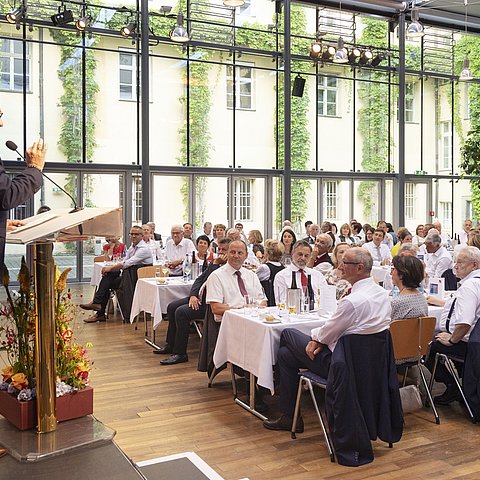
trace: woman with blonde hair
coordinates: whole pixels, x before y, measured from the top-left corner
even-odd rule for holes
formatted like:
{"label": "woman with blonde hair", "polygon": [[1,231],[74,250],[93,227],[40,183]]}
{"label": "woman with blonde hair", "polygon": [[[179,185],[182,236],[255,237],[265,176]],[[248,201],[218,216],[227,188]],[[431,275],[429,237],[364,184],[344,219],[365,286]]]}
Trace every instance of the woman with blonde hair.
{"label": "woman with blonde hair", "polygon": [[324,276],[327,284],[331,285],[335,285],[336,289],[336,296],[337,300],[339,300],[350,293],[352,285],[346,280],[342,278],[343,274],[339,267],[343,261],[343,257],[345,253],[352,246],[346,243],[340,243],[335,246],[333,251],[332,258],[334,268],[328,271]]}

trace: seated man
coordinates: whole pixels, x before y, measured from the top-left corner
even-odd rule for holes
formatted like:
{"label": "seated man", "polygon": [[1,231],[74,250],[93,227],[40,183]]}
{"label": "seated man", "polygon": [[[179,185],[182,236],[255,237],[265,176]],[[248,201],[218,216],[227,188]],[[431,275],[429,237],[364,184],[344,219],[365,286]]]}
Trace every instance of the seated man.
{"label": "seated man", "polygon": [[311,256],[307,263],[308,267],[313,268],[318,266],[323,263],[325,263],[328,265],[319,268],[318,270],[322,272],[325,270],[331,269],[333,267],[333,263],[330,257],[329,253],[332,247],[333,243],[332,238],[327,234],[322,233],[316,236]]}
{"label": "seated man", "polygon": [[190,296],[170,303],[167,308],[168,328],[166,338],[166,344],[162,347],[152,352],[155,354],[173,354],[169,357],[160,361],[160,365],[171,365],[188,361],[187,350],[190,323],[194,320],[204,318],[206,310],[205,292],[201,296],[199,292],[201,288],[211,274],[218,268],[226,263],[228,247],[231,241],[229,238],[224,238],[218,241],[218,256],[195,281],[190,292]]}
{"label": "seated man", "polygon": [[391,263],[392,257],[391,252],[388,246],[383,242],[385,237],[385,232],[382,228],[378,228],[374,230],[372,242],[363,243],[362,248],[366,249],[370,253],[372,257],[374,262],[377,262],[382,265],[387,265]]}
{"label": "seated man", "polygon": [[262,292],[262,288],[257,276],[255,273],[243,267],[243,264],[247,257],[247,248],[245,243],[240,240],[235,240],[230,243],[227,255],[227,263],[222,267],[213,272],[208,279],[206,285],[206,301],[210,306],[216,322],[220,322],[225,311],[234,308],[240,308],[244,306],[244,296],[247,295],[253,298],[257,298]]}
{"label": "seated man", "polygon": [[276,303],[286,303],[287,295],[287,289],[291,288],[292,280],[292,276],[295,275],[297,288],[303,288],[305,291],[308,287],[308,276],[311,275],[311,285],[313,292],[309,292],[309,296],[313,293],[316,303],[318,299],[318,292],[321,286],[327,285],[323,275],[318,271],[307,267],[307,263],[311,257],[312,249],[309,243],[305,240],[299,240],[294,245],[292,249],[292,263],[286,268],[277,273],[274,280],[274,290]]}
{"label": "seated man", "polygon": [[424,246],[429,255],[428,254],[426,265],[426,273],[429,278],[440,278],[444,272],[452,267],[452,256],[442,244],[442,237],[437,233],[429,233],[425,239]]}
{"label": "seated man", "polygon": [[[246,262],[251,265],[259,266],[260,264],[259,260],[258,259],[254,253],[253,250],[247,247],[247,258]],[[235,228],[231,228],[226,232],[226,237],[230,239],[231,241],[242,240],[241,235],[239,230]]]}
{"label": "seated man", "polygon": [[85,304],[81,304],[79,307],[85,310],[93,310],[98,312],[83,321],[87,323],[101,322],[106,321],[105,311],[110,295],[110,290],[118,289],[120,285],[122,271],[134,266],[138,266],[151,265],[152,261],[150,250],[142,239],[142,227],[138,226],[133,226],[130,230],[130,235],[132,243],[126,254],[125,258],[121,262],[111,265],[102,267],[102,279],[93,299],[91,303]]}
{"label": "seated man", "polygon": [[191,240],[184,237],[184,228],[180,225],[173,225],[171,229],[171,239],[168,240],[166,244],[165,253],[168,267],[170,268],[170,275],[175,276],[181,276],[183,272],[183,267],[182,267],[186,254],[192,254],[192,252],[196,250],[195,246]]}
{"label": "seated man", "polygon": [[[450,299],[445,303],[440,322],[440,331],[431,345],[428,357],[425,364],[429,370],[433,370],[436,352],[450,354],[464,359],[466,355],[469,336],[480,315],[480,250],[475,247],[469,246],[460,248],[454,267],[455,273],[460,280],[460,287]],[[435,375],[435,380],[444,383],[447,387],[444,393],[434,399],[435,403],[441,405],[447,405],[461,398],[453,379],[444,364],[438,363]],[[463,369],[463,364],[457,361],[456,366],[460,376]]]}
{"label": "seated man", "polygon": [[[340,301],[336,312],[323,326],[312,330],[311,337],[295,329],[284,329],[280,338],[280,347],[277,354],[280,378],[280,393],[279,406],[282,414],[278,419],[265,421],[264,426],[269,429],[276,430],[291,430],[298,385],[298,373],[300,368],[307,369],[327,379],[332,353],[339,338],[349,334],[371,334],[381,332],[389,328],[391,317],[391,309],[387,291],[375,283],[370,275],[373,261],[370,254],[365,250],[359,247],[352,247],[345,252],[342,263],[337,267],[343,272],[343,278],[350,282],[352,286],[352,292]],[[303,422],[300,417],[297,427],[297,432],[303,432]]]}

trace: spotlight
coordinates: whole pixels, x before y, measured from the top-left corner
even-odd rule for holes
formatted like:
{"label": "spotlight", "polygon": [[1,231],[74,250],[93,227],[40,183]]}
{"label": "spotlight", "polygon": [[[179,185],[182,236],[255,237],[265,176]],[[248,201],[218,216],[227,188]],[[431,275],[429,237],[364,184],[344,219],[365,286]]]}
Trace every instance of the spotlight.
{"label": "spotlight", "polygon": [[333,58],[333,63],[337,63],[341,64],[344,63],[348,63],[348,52],[346,48],[344,46],[344,42],[342,37],[339,37],[337,47],[337,49]]}
{"label": "spotlight", "polygon": [[330,45],[329,45],[325,51],[323,52],[322,59],[324,60],[328,60],[335,55],[336,51],[336,49],[334,46]]}
{"label": "spotlight", "polygon": [[58,26],[64,25],[73,22],[74,20],[73,14],[71,10],[66,10],[65,8],[62,12],[59,7],[58,13],[51,16],[51,20],[53,24],[53,25]]}
{"label": "spotlight", "polygon": [[373,54],[371,50],[364,50],[362,53],[358,62],[361,65],[365,65],[370,61],[372,60],[373,56]]}
{"label": "spotlight", "polygon": [[237,7],[242,6],[245,4],[245,0],[223,0],[223,5],[227,7],[235,8]]}
{"label": "spotlight", "polygon": [[130,22],[129,24],[122,27],[120,31],[121,35],[125,37],[132,36],[133,36],[136,30],[137,26],[135,22]]}
{"label": "spotlight", "polygon": [[470,68],[470,62],[468,58],[468,56],[465,56],[463,63],[463,68],[461,72],[459,77],[459,81],[469,81],[473,80],[473,76],[472,72]]}
{"label": "spotlight", "polygon": [[26,6],[22,5],[6,14],[6,19],[8,23],[13,24],[21,22],[25,17],[26,15]]}
{"label": "spotlight", "polygon": [[385,58],[384,54],[378,54],[375,56],[376,57],[372,59],[371,64],[372,67],[377,67]]}
{"label": "spotlight", "polygon": [[356,63],[358,59],[359,59],[361,55],[361,51],[356,47],[354,47],[350,52],[348,56],[348,59],[349,63]]}
{"label": "spotlight", "polygon": [[311,46],[309,55],[311,59],[316,60],[321,53],[322,51],[322,44],[319,42],[314,42]]}
{"label": "spotlight", "polygon": [[190,40],[188,33],[183,26],[183,20],[184,22],[183,14],[181,11],[178,13],[177,20],[177,24],[175,28],[171,31],[170,36],[171,40],[182,43],[187,42]]}
{"label": "spotlight", "polygon": [[85,31],[90,24],[91,20],[92,19],[88,16],[82,16],[84,17],[80,17],[75,23],[75,27],[80,31]]}
{"label": "spotlight", "polygon": [[406,34],[410,38],[419,38],[423,37],[425,33],[423,25],[419,21],[419,13],[418,9],[414,8],[411,13],[411,17],[412,21],[407,29]]}

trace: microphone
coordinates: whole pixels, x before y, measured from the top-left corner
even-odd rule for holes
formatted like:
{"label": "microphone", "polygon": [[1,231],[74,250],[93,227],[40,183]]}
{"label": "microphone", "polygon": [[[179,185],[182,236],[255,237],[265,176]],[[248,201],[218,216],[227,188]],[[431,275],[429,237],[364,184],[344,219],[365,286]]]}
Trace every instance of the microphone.
{"label": "microphone", "polygon": [[[49,177],[42,171],[41,170],[42,175],[52,183],[64,193],[71,199],[74,205],[74,209],[68,213],[74,213],[84,209],[83,208],[78,206],[76,201],[72,195],[70,194],[63,188]],[[18,147],[13,141],[9,140],[7,140],[5,144],[7,148],[15,152],[25,161],[26,161],[24,156],[18,151]]]}

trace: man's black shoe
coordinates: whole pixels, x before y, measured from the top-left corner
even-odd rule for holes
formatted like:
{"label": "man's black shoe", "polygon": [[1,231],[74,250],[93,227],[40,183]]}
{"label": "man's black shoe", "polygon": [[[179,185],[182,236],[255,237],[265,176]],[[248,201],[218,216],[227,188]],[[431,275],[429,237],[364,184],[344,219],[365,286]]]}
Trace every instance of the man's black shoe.
{"label": "man's black shoe", "polygon": [[185,353],[185,355],[178,354],[174,354],[172,355],[166,359],[160,361],[161,366],[162,365],[172,365],[181,363],[188,362],[188,357]]}
{"label": "man's black shoe", "polygon": [[268,410],[268,405],[264,402],[262,398],[260,398],[257,396],[255,396],[255,400],[254,407],[257,412],[262,414],[267,412]]}
{"label": "man's black shoe", "polygon": [[164,346],[154,350],[153,351],[154,354],[172,354],[173,352],[173,347],[168,344],[164,345]]}
{"label": "man's black shoe", "polygon": [[[286,415],[282,415],[281,417],[275,420],[266,420],[263,422],[263,426],[268,429],[273,430],[278,430],[291,431],[293,420],[292,418]],[[298,417],[297,422],[296,429],[296,433],[304,433],[304,425],[302,417]]]}
{"label": "man's black shoe", "polygon": [[443,394],[438,396],[434,397],[434,403],[437,405],[448,405],[455,401],[463,402],[462,396],[456,386],[449,386]]}

